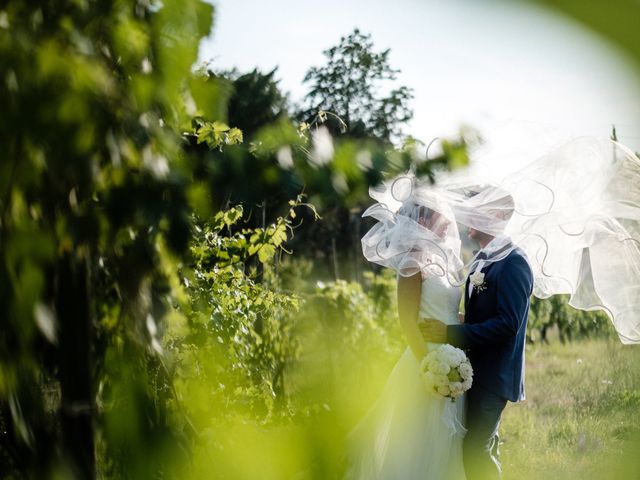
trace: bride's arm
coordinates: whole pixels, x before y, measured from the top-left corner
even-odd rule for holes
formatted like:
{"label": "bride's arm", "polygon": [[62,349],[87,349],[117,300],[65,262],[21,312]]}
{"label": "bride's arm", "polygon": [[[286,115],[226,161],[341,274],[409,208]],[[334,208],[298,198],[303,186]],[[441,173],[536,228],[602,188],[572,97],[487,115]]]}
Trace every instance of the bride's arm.
{"label": "bride's arm", "polygon": [[427,353],[426,346],[420,330],[417,323],[419,315],[422,279],[419,273],[409,277],[398,276],[398,280],[397,291],[399,322],[407,340],[408,344],[419,363]]}

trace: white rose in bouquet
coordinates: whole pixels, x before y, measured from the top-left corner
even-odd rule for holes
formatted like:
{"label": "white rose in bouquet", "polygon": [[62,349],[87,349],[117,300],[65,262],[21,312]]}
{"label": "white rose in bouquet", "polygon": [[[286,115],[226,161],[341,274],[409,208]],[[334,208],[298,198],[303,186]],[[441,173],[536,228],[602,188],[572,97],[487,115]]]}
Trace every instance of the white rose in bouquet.
{"label": "white rose in bouquet", "polygon": [[449,381],[448,382],[448,377],[445,375],[437,375],[434,377],[436,390],[438,386],[441,386],[448,385]]}
{"label": "white rose in bouquet", "polygon": [[446,362],[442,361],[443,362],[437,362],[432,368],[433,373],[439,375],[446,375],[450,372],[451,368]]}
{"label": "white rose in bouquet", "polygon": [[469,362],[465,361],[464,361],[459,365],[458,370],[462,378],[466,380],[467,379],[471,379],[473,374],[473,371],[471,366]]}
{"label": "white rose in bouquet", "polygon": [[455,352],[449,352],[444,352],[444,359],[446,364],[451,367],[454,367],[459,364],[458,358]]}
{"label": "white rose in bouquet", "polygon": [[455,367],[459,365],[463,362],[467,361],[467,358],[464,352],[460,349],[448,344],[446,344],[441,347],[448,362],[451,367]]}
{"label": "white rose in bouquet", "polygon": [[448,344],[443,344],[428,353],[422,361],[420,365],[424,383],[428,391],[434,392],[453,401],[470,388],[472,384],[473,370],[469,361],[465,353],[461,350]]}
{"label": "white rose in bouquet", "polygon": [[448,385],[441,385],[437,387],[437,393],[438,393],[443,396],[446,397],[450,396],[451,392]]}
{"label": "white rose in bouquet", "polygon": [[449,387],[450,388],[451,396],[456,397],[458,397],[463,394],[465,390],[462,382],[452,382]]}
{"label": "white rose in bouquet", "polygon": [[472,378],[470,377],[469,379],[465,379],[462,383],[465,392],[471,388],[472,382]]}

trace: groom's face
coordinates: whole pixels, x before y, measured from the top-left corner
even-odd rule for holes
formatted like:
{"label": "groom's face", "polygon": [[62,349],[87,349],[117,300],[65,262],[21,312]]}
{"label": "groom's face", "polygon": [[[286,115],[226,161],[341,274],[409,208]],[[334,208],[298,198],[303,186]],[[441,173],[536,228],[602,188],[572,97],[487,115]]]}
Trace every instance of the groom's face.
{"label": "groom's face", "polygon": [[478,243],[481,248],[483,248],[495,237],[479,230],[477,230],[471,227],[468,227],[468,237],[472,240]]}

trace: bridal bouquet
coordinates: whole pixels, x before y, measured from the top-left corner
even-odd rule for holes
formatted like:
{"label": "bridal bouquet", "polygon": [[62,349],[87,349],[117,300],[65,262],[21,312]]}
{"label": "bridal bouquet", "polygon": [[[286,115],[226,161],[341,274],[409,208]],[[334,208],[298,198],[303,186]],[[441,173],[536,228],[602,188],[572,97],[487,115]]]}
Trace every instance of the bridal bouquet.
{"label": "bridal bouquet", "polygon": [[469,361],[465,353],[461,350],[449,344],[442,344],[427,354],[422,361],[420,366],[424,382],[428,390],[450,399],[454,400],[470,388],[472,384],[473,370]]}

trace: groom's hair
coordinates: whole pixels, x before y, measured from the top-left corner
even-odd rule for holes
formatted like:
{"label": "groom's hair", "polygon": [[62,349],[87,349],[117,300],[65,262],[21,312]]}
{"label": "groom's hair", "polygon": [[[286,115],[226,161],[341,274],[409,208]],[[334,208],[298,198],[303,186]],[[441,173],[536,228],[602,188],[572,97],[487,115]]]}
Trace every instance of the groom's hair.
{"label": "groom's hair", "polygon": [[515,210],[515,203],[512,195],[506,190],[497,186],[492,185],[487,187],[472,190],[468,192],[467,197],[473,197],[481,193],[488,197],[487,200],[482,203],[478,206],[483,212],[497,218],[507,221],[512,217]]}
{"label": "groom's hair", "polygon": [[515,203],[512,195],[507,191],[499,187],[490,187],[495,192],[492,196],[496,199],[484,205],[488,211],[498,214],[499,218],[507,221],[512,217],[515,210]]}

